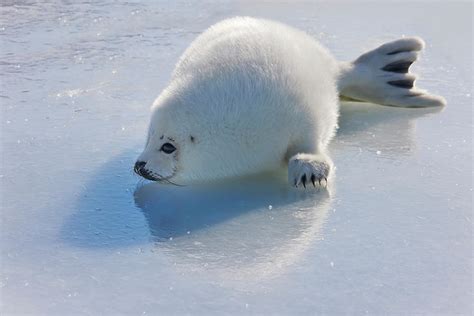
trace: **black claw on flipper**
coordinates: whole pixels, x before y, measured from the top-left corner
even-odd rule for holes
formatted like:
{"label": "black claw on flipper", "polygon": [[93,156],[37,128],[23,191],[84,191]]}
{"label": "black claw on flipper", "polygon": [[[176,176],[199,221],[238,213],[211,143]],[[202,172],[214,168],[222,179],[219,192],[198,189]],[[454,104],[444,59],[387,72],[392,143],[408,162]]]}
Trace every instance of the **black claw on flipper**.
{"label": "black claw on flipper", "polygon": [[400,80],[388,81],[387,83],[390,85],[402,88],[410,89],[413,88],[414,84],[414,79],[404,79]]}
{"label": "black claw on flipper", "polygon": [[397,61],[389,64],[388,64],[382,68],[381,69],[381,70],[389,72],[400,73],[408,73],[409,68],[412,64],[415,61]]}
{"label": "black claw on flipper", "polygon": [[297,179],[295,179],[294,182],[294,186],[297,187],[298,187],[297,183]]}
{"label": "black claw on flipper", "polygon": [[401,49],[390,52],[385,55],[393,55],[405,52],[409,52],[414,50],[415,49],[406,48],[405,49]]}
{"label": "black claw on flipper", "polygon": [[301,177],[301,181],[304,187],[305,189],[306,187],[306,182],[307,178],[306,180],[306,174],[305,174]]}
{"label": "black claw on flipper", "polygon": [[311,181],[314,187],[315,187],[315,182],[316,178],[314,174],[312,174],[311,177]]}

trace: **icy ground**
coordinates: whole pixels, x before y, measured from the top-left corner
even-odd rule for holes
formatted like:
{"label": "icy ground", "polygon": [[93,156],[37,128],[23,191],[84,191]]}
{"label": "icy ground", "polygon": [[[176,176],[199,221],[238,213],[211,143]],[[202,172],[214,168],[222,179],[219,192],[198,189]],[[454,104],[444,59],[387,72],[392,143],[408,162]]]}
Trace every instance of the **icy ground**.
{"label": "icy ground", "polygon": [[[472,313],[472,4],[425,2],[290,4],[260,3],[161,2],[69,1],[3,1],[0,11],[1,139],[1,314],[87,315],[252,314],[383,314],[468,315]],[[426,51],[413,69],[423,77],[417,84],[447,98],[448,106],[442,111],[400,109],[359,104],[344,104],[340,131],[330,148],[338,170],[330,189],[304,193],[287,188],[284,170],[268,177],[233,181],[216,186],[178,188],[145,183],[132,174],[131,167],[144,143],[150,105],[166,83],[175,62],[186,46],[211,23],[236,14],[272,18],[306,30],[328,46],[338,58],[349,60],[380,43],[406,35],[420,35],[428,42]]]}

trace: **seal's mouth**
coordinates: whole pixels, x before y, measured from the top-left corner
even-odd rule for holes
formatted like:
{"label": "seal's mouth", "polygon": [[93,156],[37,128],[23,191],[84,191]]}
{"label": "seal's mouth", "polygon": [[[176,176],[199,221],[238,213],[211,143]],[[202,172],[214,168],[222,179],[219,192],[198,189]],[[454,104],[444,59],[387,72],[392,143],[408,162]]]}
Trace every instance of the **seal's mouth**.
{"label": "seal's mouth", "polygon": [[153,173],[146,169],[140,169],[142,170],[138,170],[137,174],[148,180],[153,181],[160,181],[161,177],[157,176],[156,177]]}
{"label": "seal's mouth", "polygon": [[148,180],[158,182],[166,183],[178,186],[182,186],[181,185],[174,183],[170,181],[174,174],[170,176],[166,177],[160,175],[150,170],[145,168],[146,163],[141,161],[137,161],[135,164],[134,168],[134,172],[138,175]]}

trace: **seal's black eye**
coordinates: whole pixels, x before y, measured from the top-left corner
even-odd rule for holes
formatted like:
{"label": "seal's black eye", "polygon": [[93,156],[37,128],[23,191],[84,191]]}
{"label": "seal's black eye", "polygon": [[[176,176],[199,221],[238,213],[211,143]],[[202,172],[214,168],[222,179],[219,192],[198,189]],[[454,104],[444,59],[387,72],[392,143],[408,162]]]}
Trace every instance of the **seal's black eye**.
{"label": "seal's black eye", "polygon": [[177,148],[170,143],[166,143],[161,146],[160,150],[166,153],[166,154],[170,154],[174,152],[176,149]]}

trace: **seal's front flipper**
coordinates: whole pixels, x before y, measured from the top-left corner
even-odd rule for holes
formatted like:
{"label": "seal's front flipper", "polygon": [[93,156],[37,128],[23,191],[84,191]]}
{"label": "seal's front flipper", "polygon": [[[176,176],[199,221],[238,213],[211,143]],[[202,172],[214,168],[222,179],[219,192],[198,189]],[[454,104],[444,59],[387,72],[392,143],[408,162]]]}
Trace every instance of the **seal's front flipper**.
{"label": "seal's front flipper", "polygon": [[423,107],[442,106],[446,104],[445,99],[439,96],[431,95],[426,91],[415,88],[415,84],[416,76],[409,73],[409,69],[412,64],[418,58],[418,52],[424,48],[424,41],[416,36],[411,38],[405,38],[384,44],[377,48],[362,55],[352,63],[341,63],[341,73],[338,84],[340,93],[342,96],[358,100],[372,102],[387,105],[403,107]]}
{"label": "seal's front flipper", "polygon": [[301,153],[294,156],[289,160],[288,167],[288,180],[291,185],[296,187],[300,186],[306,188],[307,185],[311,185],[314,187],[319,186],[323,184],[327,185],[328,178],[332,167],[332,162],[327,156],[319,154],[305,154]]}

